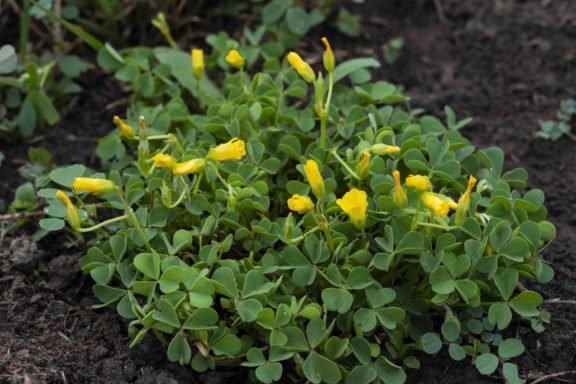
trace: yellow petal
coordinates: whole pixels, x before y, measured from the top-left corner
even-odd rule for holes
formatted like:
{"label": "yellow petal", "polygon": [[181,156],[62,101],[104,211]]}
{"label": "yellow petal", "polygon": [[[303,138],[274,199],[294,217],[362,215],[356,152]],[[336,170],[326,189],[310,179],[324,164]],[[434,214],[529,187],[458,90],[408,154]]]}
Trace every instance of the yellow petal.
{"label": "yellow petal", "polygon": [[344,213],[346,213],[357,228],[363,228],[365,224],[366,218],[366,213],[368,205],[367,196],[366,192],[355,188],[354,188],[344,194],[344,196],[340,199],[337,199],[336,204],[341,208]]}
{"label": "yellow petal", "polygon": [[197,79],[201,78],[204,72],[204,57],[203,50],[201,49],[192,49],[191,55],[192,65],[192,70],[194,75]]}
{"label": "yellow petal", "polygon": [[430,181],[428,177],[427,176],[417,175],[411,175],[406,178],[406,186],[411,187],[415,189],[419,192],[422,192],[430,190],[432,186]]}
{"label": "yellow petal", "polygon": [[314,207],[314,203],[312,201],[310,197],[296,194],[289,198],[287,202],[289,209],[298,213],[301,214],[305,213],[309,211]]}
{"label": "yellow petal", "polygon": [[310,83],[314,82],[316,77],[314,72],[308,63],[305,62],[298,54],[294,52],[290,52],[287,57],[289,63],[299,74],[304,80]]}
{"label": "yellow petal", "polygon": [[239,69],[243,67],[245,63],[245,60],[241,55],[238,50],[233,49],[229,51],[225,59],[231,65],[237,69]]}
{"label": "yellow petal", "polygon": [[319,170],[318,163],[313,160],[307,160],[304,166],[304,171],[309,184],[315,196],[320,199],[324,196],[325,192],[324,180]]}
{"label": "yellow petal", "polygon": [[440,197],[436,194],[431,192],[425,192],[421,194],[421,198],[424,204],[431,209],[436,215],[444,217],[448,215],[450,208],[448,201]]}
{"label": "yellow petal", "polygon": [[206,159],[198,158],[175,164],[172,168],[173,174],[178,175],[194,174],[199,173],[204,170],[206,163]]}
{"label": "yellow petal", "polygon": [[324,37],[320,40],[325,44],[326,49],[324,53],[323,54],[323,62],[325,69],[329,72],[333,72],[335,67],[335,59],[334,54],[330,45],[326,37]]}
{"label": "yellow petal", "polygon": [[73,182],[73,189],[77,191],[82,191],[96,193],[108,193],[114,191],[116,185],[111,181],[106,179],[88,178],[75,178]]}
{"label": "yellow petal", "polygon": [[171,168],[175,166],[177,164],[177,160],[173,157],[169,155],[159,153],[152,158],[154,162],[154,166],[158,168]]}
{"label": "yellow petal", "polygon": [[221,161],[232,160],[239,160],[246,154],[245,143],[244,141],[237,138],[233,138],[233,139],[226,143],[221,144],[214,148],[210,149],[207,158],[211,160]]}

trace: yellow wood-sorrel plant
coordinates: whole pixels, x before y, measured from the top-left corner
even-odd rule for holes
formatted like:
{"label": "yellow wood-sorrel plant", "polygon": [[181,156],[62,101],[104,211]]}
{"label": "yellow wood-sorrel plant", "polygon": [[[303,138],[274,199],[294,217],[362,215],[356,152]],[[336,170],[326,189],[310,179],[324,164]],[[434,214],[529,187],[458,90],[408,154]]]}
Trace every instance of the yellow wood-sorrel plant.
{"label": "yellow wood-sorrel plant", "polygon": [[[168,358],[201,371],[233,364],[254,368],[253,379],[266,383],[278,381],[289,368],[313,383],[404,383],[407,369],[419,369],[418,351],[435,354],[445,347],[454,360],[470,359],[482,374],[492,374],[499,366],[509,383],[522,383],[511,360],[525,350],[520,340],[502,336],[514,317],[539,332],[550,315],[539,308],[543,297],[519,284],[521,280],[550,281],[554,272],[542,259],[541,251],[555,236],[554,226],[546,220],[543,192],[536,189],[526,191],[527,174],[524,169],[503,170],[504,156],[499,148],[476,149],[458,131],[471,120],[458,120],[447,106],[445,123],[410,106],[400,88],[383,81],[352,86],[342,80],[367,62],[354,60],[337,65],[329,42],[324,39],[323,72],[317,72],[296,53],[289,53],[286,60],[268,59],[263,71],[250,75],[240,50],[226,55],[232,69],[218,87],[208,80],[202,52],[194,51],[192,68],[186,53],[169,48],[130,50],[115,56],[115,75],[132,83],[135,94],[128,113],[140,120],[115,118],[118,130],[101,141],[98,152],[108,173],[94,173],[80,164],[54,170],[49,176],[60,188],[39,191],[52,202],[49,210],[55,217],[41,222],[45,229],[60,229],[65,217],[73,230],[98,234],[80,265],[93,279],[96,298],[128,319],[133,347],[150,333],[166,346]],[[106,206],[104,218],[97,215]]]}

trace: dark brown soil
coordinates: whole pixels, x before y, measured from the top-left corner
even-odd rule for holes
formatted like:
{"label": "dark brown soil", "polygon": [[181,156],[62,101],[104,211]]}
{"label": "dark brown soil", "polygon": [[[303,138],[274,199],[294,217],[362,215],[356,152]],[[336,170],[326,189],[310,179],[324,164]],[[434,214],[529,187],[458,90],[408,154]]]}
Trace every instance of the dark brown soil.
{"label": "dark brown soil", "polygon": [[[459,116],[475,116],[475,122],[463,132],[478,146],[500,146],[506,151],[506,168],[526,167],[531,177],[530,187],[545,190],[551,220],[557,225],[558,240],[544,252],[556,271],[555,281],[543,286],[528,285],[548,298],[576,299],[576,217],[576,143],[565,137],[556,142],[532,139],[539,119],[554,119],[560,100],[576,96],[576,3],[571,0],[512,1],[443,0],[446,23],[440,24],[433,1],[408,1],[384,2],[372,0],[356,10],[363,14],[364,37],[359,41],[335,37],[333,45],[355,55],[368,49],[381,56],[381,47],[389,38],[402,35],[406,41],[399,60],[380,69],[379,78],[404,85],[414,104],[442,116],[443,105],[451,105]],[[92,310],[91,278],[82,276],[77,267],[78,254],[63,247],[65,235],[49,237],[36,246],[24,235],[0,241],[0,382],[93,383],[200,383],[247,382],[245,371],[219,372],[197,375],[190,370],[167,362],[163,348],[150,340],[129,351],[125,324],[111,309]],[[115,83],[94,71],[84,85],[86,90],[60,126],[48,132],[37,143],[55,150],[57,162],[90,161],[97,138],[110,129],[113,111],[104,107],[122,97]],[[517,361],[521,376],[533,379],[540,375],[576,369],[576,305],[547,305],[553,319],[544,333],[526,332],[526,324],[518,324],[514,331],[525,343],[528,352]],[[443,354],[433,358],[422,356],[422,369],[409,372],[409,383],[491,383],[504,382],[497,372],[491,377],[483,377],[465,362],[457,363]],[[1,143],[8,160],[0,169],[1,177],[12,190],[18,183],[14,169],[25,157],[25,146]],[[563,378],[568,382],[576,382],[576,376]]]}

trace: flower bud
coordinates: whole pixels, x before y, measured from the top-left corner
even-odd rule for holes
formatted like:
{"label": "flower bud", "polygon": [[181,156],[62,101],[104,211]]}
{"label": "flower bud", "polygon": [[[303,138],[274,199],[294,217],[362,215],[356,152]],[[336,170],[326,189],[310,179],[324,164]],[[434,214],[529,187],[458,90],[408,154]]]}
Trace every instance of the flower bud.
{"label": "flower bud", "polygon": [[474,176],[470,176],[469,179],[467,189],[461,197],[459,198],[456,210],[455,224],[459,226],[463,224],[466,218],[468,210],[470,203],[470,199],[472,191],[477,181],[477,180]]}
{"label": "flower bud", "polygon": [[198,158],[175,164],[172,168],[173,175],[179,175],[196,174],[202,172],[205,168],[206,164],[206,160],[202,158]]}
{"label": "flower bud", "polygon": [[406,192],[403,190],[400,179],[400,172],[396,170],[394,172],[393,170],[393,175],[395,183],[395,190],[393,194],[393,200],[396,205],[401,208],[406,208],[406,207],[408,203]]}
{"label": "flower bud", "polygon": [[310,198],[311,197],[295,194],[290,198],[289,198],[287,202],[289,209],[298,213],[303,214],[313,209],[314,204]]}
{"label": "flower bud", "polygon": [[241,69],[245,64],[245,59],[241,55],[238,50],[234,49],[233,49],[228,52],[228,53],[225,59],[229,64],[237,69]]}
{"label": "flower bud", "polygon": [[159,153],[152,157],[154,164],[155,168],[172,168],[177,164],[177,160],[173,157],[169,155]]}
{"label": "flower bud", "polygon": [[323,54],[323,62],[325,69],[329,72],[333,72],[335,67],[335,59],[334,54],[328,41],[326,37],[324,37],[320,40],[325,44],[326,48],[326,49]]}
{"label": "flower bud", "polygon": [[323,104],[326,91],[325,82],[323,78],[321,71],[318,77],[314,83],[315,93],[314,92],[315,100],[315,110],[318,116],[321,116],[324,112],[324,106]]}
{"label": "flower bud", "polygon": [[385,155],[392,154],[400,152],[400,147],[388,145],[387,144],[379,143],[380,144],[375,144],[371,146],[370,150],[373,154],[380,155]]}
{"label": "flower bud", "polygon": [[58,190],[55,195],[55,196],[63,201],[66,205],[67,220],[72,228],[77,229],[81,227],[81,221],[79,212],[75,205],[71,201],[69,197],[65,194],[62,191]]}
{"label": "flower bud", "polygon": [[79,178],[75,178],[73,182],[73,189],[76,191],[80,191],[96,193],[108,193],[114,191],[116,185],[111,181],[106,179],[90,178],[86,178],[83,177]]}
{"label": "flower bud", "polygon": [[124,123],[119,117],[115,115],[114,118],[114,122],[118,125],[120,132],[121,136],[126,138],[129,139],[134,139],[136,136],[134,129],[130,126]]}
{"label": "flower bud", "polygon": [[357,165],[356,173],[362,180],[366,178],[369,174],[370,168],[370,155],[369,151],[365,151],[361,153],[361,158],[359,161]]}
{"label": "flower bud", "polygon": [[231,160],[239,160],[246,154],[245,143],[244,141],[237,138],[233,138],[233,139],[226,143],[221,144],[214,148],[210,149],[206,158],[210,160],[222,161]]}
{"label": "flower bud", "polygon": [[192,71],[194,75],[198,80],[203,76],[204,70],[204,57],[203,50],[201,49],[192,49],[191,53],[192,67]]}
{"label": "flower bud", "polygon": [[317,162],[313,160],[308,160],[304,166],[304,171],[309,184],[315,196],[320,200],[324,196],[325,192],[325,187],[323,178],[319,170]]}
{"label": "flower bud", "polygon": [[284,237],[288,240],[292,239],[293,233],[295,226],[294,219],[292,213],[289,213],[284,222],[283,229],[283,233]]}
{"label": "flower bud", "polygon": [[290,52],[287,57],[289,63],[307,83],[312,83],[315,81],[316,77],[314,72],[308,63],[305,62],[298,54],[294,52]]}
{"label": "flower bud", "polygon": [[411,187],[415,189],[420,193],[421,192],[429,191],[432,187],[431,183],[428,177],[427,176],[417,175],[411,175],[406,178],[406,185],[407,187]]}
{"label": "flower bud", "polygon": [[172,194],[170,189],[167,184],[163,181],[162,183],[161,190],[161,199],[163,204],[168,207],[172,205]]}

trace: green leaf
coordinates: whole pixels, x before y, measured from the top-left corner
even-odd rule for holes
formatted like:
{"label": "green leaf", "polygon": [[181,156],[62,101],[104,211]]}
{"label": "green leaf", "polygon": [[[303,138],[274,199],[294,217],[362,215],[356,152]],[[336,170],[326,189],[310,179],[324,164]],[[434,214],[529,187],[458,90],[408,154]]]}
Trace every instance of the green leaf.
{"label": "green leaf", "polygon": [[97,284],[92,287],[93,292],[98,299],[104,304],[108,305],[116,301],[126,294],[126,291],[122,289],[116,288],[111,287],[106,285]]}
{"label": "green leaf", "polygon": [[56,218],[44,218],[39,221],[39,223],[40,227],[48,231],[56,231],[61,229],[64,228],[65,224],[64,220]]}
{"label": "green leaf", "polygon": [[515,289],[518,282],[518,276],[519,278],[518,272],[514,269],[508,267],[502,274],[498,275],[493,279],[495,283],[502,296],[503,300],[508,301]]}
{"label": "green leaf", "polygon": [[457,344],[450,344],[448,350],[450,355],[452,359],[456,361],[460,361],[464,359],[466,357],[466,353],[464,349],[461,345]]}
{"label": "green leaf", "polygon": [[219,319],[218,313],[212,308],[199,308],[194,311],[186,321],[182,327],[189,330],[207,330],[217,328],[215,326]]}
{"label": "green leaf", "polygon": [[377,374],[373,367],[368,366],[364,365],[356,365],[350,372],[346,378],[345,384],[368,384],[373,382],[376,378]]}
{"label": "green leaf", "polygon": [[543,300],[542,296],[536,292],[530,291],[524,291],[517,296],[509,302],[510,307],[521,316],[531,317],[534,316],[538,316],[540,312],[537,307],[542,304]]}
{"label": "green leaf", "polygon": [[242,300],[235,299],[234,301],[239,315],[242,321],[248,323],[256,320],[259,312],[263,309],[262,305],[259,301],[254,299]]}
{"label": "green leaf", "polygon": [[178,362],[182,365],[188,364],[190,362],[192,355],[191,349],[183,332],[178,332],[169,344],[167,352],[168,359],[173,362]]}
{"label": "green leaf", "polygon": [[3,45],[0,49],[0,74],[7,74],[12,72],[16,69],[17,65],[17,56],[14,47],[11,45]]}
{"label": "green leaf", "polygon": [[368,269],[362,266],[360,266],[353,269],[350,273],[347,279],[346,284],[349,289],[364,289],[372,284],[372,279],[368,270]]}
{"label": "green leaf", "polygon": [[431,354],[435,354],[439,352],[442,347],[442,342],[440,338],[437,334],[431,333],[427,333],[422,336],[421,340],[422,348],[426,353]]}
{"label": "green leaf", "polygon": [[503,366],[503,375],[507,382],[507,384],[522,384],[526,383],[526,380],[519,378],[518,373],[518,368],[516,364],[508,363],[504,363]]}
{"label": "green leaf", "polygon": [[153,318],[159,321],[176,328],[180,328],[180,321],[173,305],[168,300],[164,299],[160,299],[159,304],[158,302],[158,307],[160,311],[154,313]]}
{"label": "green leaf", "polygon": [[150,278],[154,280],[158,280],[160,273],[160,260],[159,255],[155,253],[142,253],[135,256],[134,261],[134,265],[139,271],[143,273]]}
{"label": "green leaf", "polygon": [[309,17],[308,13],[303,9],[299,7],[291,7],[286,12],[286,21],[288,28],[291,32],[301,36],[307,34],[310,28]]}
{"label": "green leaf", "polygon": [[497,356],[491,353],[484,353],[477,357],[474,363],[479,372],[484,375],[489,375],[493,373],[498,367],[499,362]]}
{"label": "green leaf", "polygon": [[347,312],[351,308],[353,301],[353,295],[344,288],[327,288],[322,291],[322,299],[328,310],[337,312],[343,314]]}
{"label": "green leaf", "polygon": [[76,77],[87,70],[89,67],[88,63],[85,62],[75,55],[67,55],[60,58],[58,62],[58,66],[63,73],[67,76],[72,77]]}
{"label": "green leaf", "polygon": [[85,168],[82,164],[76,164],[68,166],[57,168],[50,172],[49,178],[56,183],[68,188],[72,188],[72,184],[75,178],[84,176]]}
{"label": "green leaf", "polygon": [[345,77],[361,69],[370,68],[376,68],[380,67],[380,63],[376,59],[369,57],[365,58],[357,58],[348,60],[341,63],[337,65],[334,71],[334,81],[336,82],[341,80]]}
{"label": "green leaf", "polygon": [[498,354],[502,359],[507,360],[519,356],[524,353],[525,349],[522,343],[519,339],[514,338],[510,338],[501,342],[498,348]]}
{"label": "green leaf", "polygon": [[237,336],[229,334],[220,339],[212,345],[212,350],[216,356],[226,355],[230,357],[237,355],[241,350],[242,344],[240,340]]}
{"label": "green leaf", "polygon": [[335,384],[341,381],[342,378],[341,373],[338,367],[335,363],[314,351],[311,351],[304,362],[303,367],[303,372],[307,379],[312,383],[322,383]]}
{"label": "green leaf", "polygon": [[43,90],[38,90],[36,89],[29,92],[27,99],[34,106],[39,117],[41,117],[44,121],[50,125],[53,125],[60,120],[60,115],[58,111],[54,106],[51,100],[48,96]]}
{"label": "green leaf", "polygon": [[383,356],[381,356],[375,361],[374,366],[378,376],[378,378],[384,382],[384,384],[401,384],[405,383],[406,379],[406,375],[403,369],[399,366],[391,362]]}
{"label": "green leaf", "polygon": [[269,384],[280,380],[282,376],[283,370],[282,364],[277,362],[268,362],[256,368],[255,373],[258,380],[262,383]]}
{"label": "green leaf", "polygon": [[376,316],[380,322],[385,328],[390,329],[395,329],[397,324],[404,320],[405,316],[405,312],[402,308],[394,307],[389,307],[383,308],[376,309]]}
{"label": "green leaf", "polygon": [[510,323],[512,319],[512,313],[507,303],[497,303],[490,306],[488,318],[491,323],[496,325],[499,330],[505,329]]}

